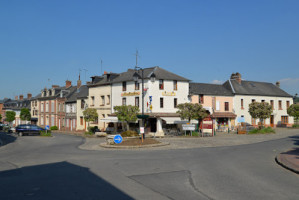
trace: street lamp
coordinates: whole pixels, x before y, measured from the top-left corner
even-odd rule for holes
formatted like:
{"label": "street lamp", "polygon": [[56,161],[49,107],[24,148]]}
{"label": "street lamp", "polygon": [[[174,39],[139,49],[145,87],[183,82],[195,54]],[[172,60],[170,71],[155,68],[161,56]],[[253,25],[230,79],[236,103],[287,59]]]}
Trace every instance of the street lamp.
{"label": "street lamp", "polygon": [[[145,117],[144,112],[144,69],[137,66],[135,66],[135,74],[134,72],[133,77],[134,81],[139,81],[137,80],[141,78],[142,82],[142,116],[138,116],[142,119],[142,124],[140,128],[140,133],[142,129],[143,130],[142,137],[142,141],[143,143],[144,135],[144,121]],[[138,72],[140,69],[141,71],[141,77]]]}

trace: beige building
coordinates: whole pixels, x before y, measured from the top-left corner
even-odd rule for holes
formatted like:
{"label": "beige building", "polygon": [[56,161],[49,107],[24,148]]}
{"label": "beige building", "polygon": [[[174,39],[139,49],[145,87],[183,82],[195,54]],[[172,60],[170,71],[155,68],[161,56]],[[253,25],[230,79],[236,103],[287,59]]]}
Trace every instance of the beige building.
{"label": "beige building", "polygon": [[198,83],[190,83],[190,89],[191,103],[198,103],[202,105],[205,109],[209,111],[211,119],[212,117],[216,130],[228,131],[230,129],[234,129],[235,122],[236,116],[233,109],[233,93],[221,85],[212,84]]}
{"label": "beige building", "polygon": [[88,99],[88,93],[89,91],[87,86],[86,85],[82,85],[79,90],[79,94],[77,95],[76,104],[76,118],[77,116],[76,122],[77,120],[76,129],[78,131],[86,131],[87,129],[87,123],[84,119],[83,112],[87,107],[88,109],[88,103],[87,105]]}

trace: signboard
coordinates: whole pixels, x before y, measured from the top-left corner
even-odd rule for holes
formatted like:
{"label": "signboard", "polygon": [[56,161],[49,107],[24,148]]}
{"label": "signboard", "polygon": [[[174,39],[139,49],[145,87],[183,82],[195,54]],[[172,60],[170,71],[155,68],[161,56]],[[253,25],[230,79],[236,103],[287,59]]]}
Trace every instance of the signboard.
{"label": "signboard", "polygon": [[144,127],[140,127],[140,134],[144,134]]}
{"label": "signboard", "polygon": [[243,117],[238,117],[237,119],[238,123],[240,123],[245,122],[245,118]]}
{"label": "signboard", "polygon": [[202,132],[204,136],[204,133],[211,133],[213,137],[213,120],[210,118],[206,118],[208,119],[204,119],[202,122]]}
{"label": "signboard", "polygon": [[140,92],[125,92],[120,94],[122,95],[120,96],[139,96],[140,94]]}
{"label": "signboard", "polygon": [[152,102],[152,96],[149,96],[149,101]]}
{"label": "signboard", "polygon": [[49,125],[46,125],[45,128],[47,130],[49,130]]}
{"label": "signboard", "polygon": [[116,144],[117,144],[121,143],[123,139],[121,135],[115,135],[113,139]]}
{"label": "signboard", "polygon": [[187,130],[194,131],[195,130],[195,126],[197,125],[190,124],[192,125],[188,124],[183,124],[182,126],[183,130]]}
{"label": "signboard", "polygon": [[176,93],[174,92],[168,92],[164,91],[166,92],[162,92],[162,96],[176,96]]}

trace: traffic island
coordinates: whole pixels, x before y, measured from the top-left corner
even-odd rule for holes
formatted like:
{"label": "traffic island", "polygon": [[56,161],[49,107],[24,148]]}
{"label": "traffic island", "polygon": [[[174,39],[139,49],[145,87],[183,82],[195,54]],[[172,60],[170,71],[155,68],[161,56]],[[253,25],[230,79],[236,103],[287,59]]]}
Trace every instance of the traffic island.
{"label": "traffic island", "polygon": [[147,138],[142,141],[140,138],[133,138],[131,139],[126,139],[122,142],[118,144],[106,143],[101,143],[100,145],[101,147],[110,148],[130,149],[133,148],[142,148],[157,147],[169,145],[169,143],[165,142],[161,142],[155,139],[151,138]]}

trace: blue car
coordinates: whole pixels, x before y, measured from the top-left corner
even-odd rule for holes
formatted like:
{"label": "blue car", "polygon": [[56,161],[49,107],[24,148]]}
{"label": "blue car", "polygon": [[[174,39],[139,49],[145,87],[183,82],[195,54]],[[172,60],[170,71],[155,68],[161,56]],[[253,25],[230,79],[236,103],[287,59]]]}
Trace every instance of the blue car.
{"label": "blue car", "polygon": [[15,129],[15,132],[18,133],[19,136],[27,135],[32,134],[36,134],[40,135],[41,133],[41,131],[46,130],[38,126],[29,124],[20,124],[22,125],[18,125]]}

